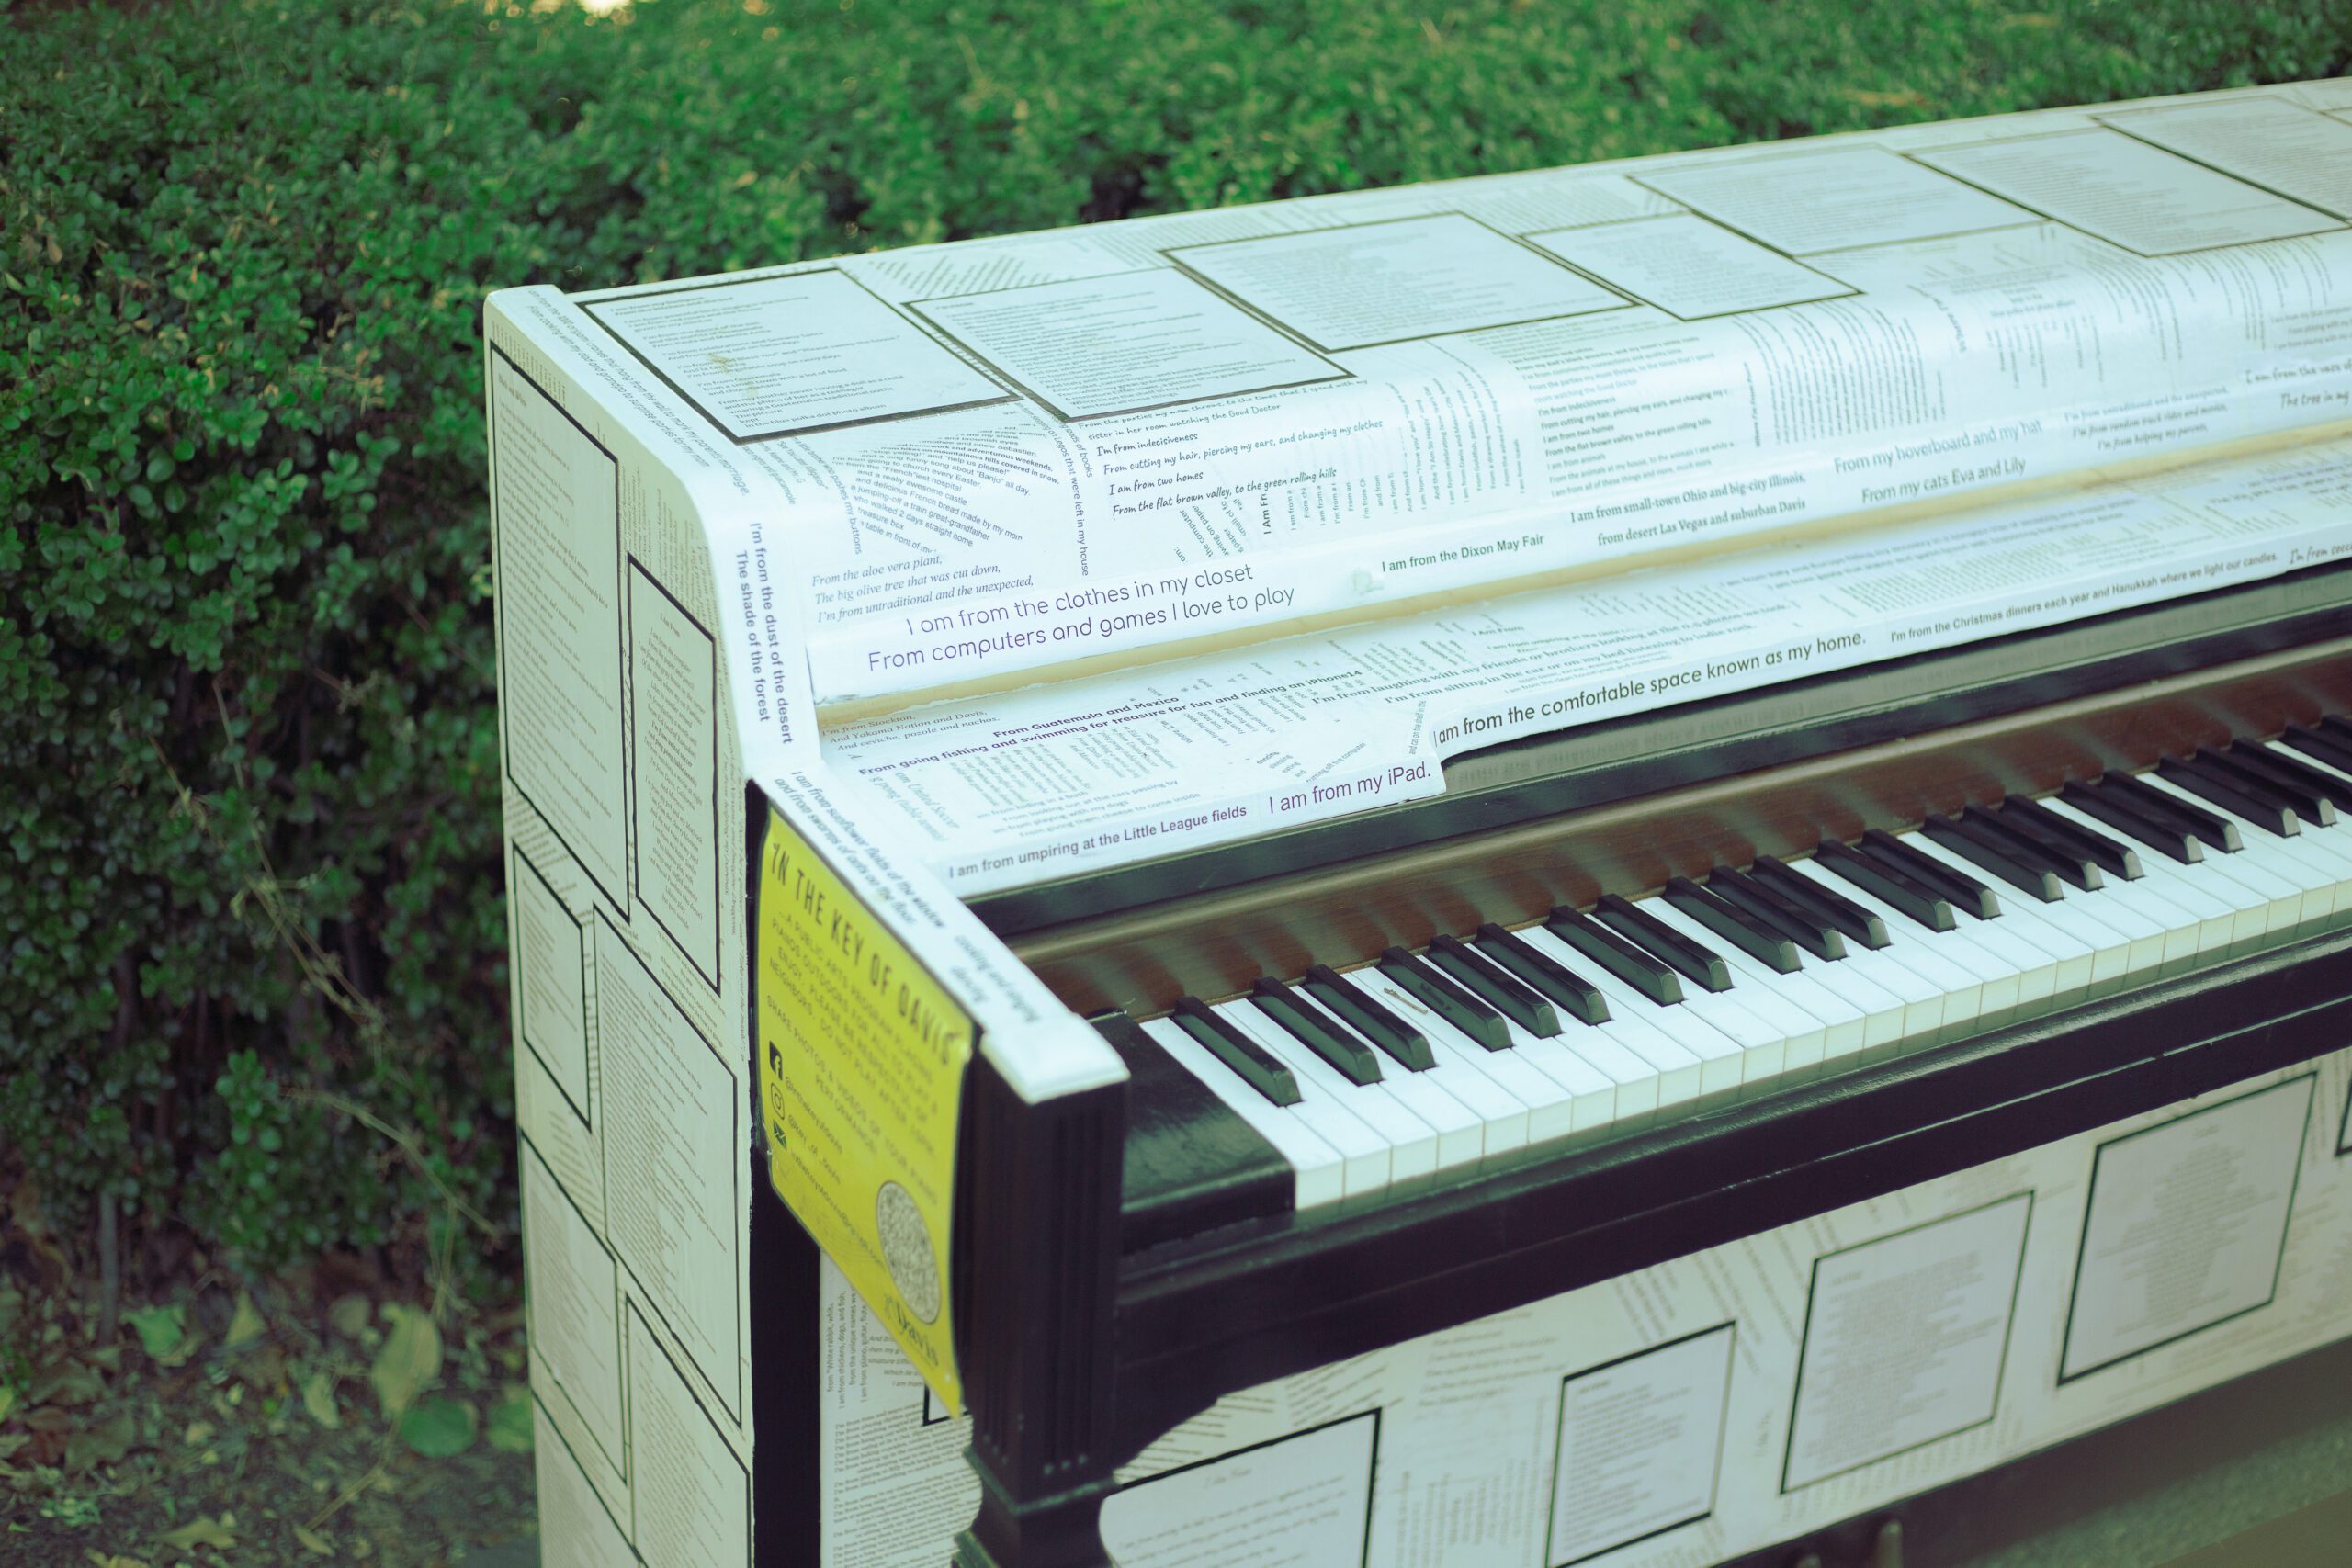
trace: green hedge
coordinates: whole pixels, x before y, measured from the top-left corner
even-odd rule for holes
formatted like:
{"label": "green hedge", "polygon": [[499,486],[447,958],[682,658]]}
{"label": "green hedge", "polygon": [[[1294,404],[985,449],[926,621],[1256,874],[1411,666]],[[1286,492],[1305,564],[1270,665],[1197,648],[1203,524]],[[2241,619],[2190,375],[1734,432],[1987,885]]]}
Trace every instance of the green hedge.
{"label": "green hedge", "polygon": [[2026,13],[1967,3],[1317,0],[652,3],[605,20],[472,3],[9,8],[0,0],[0,1146],[28,1162],[60,1227],[79,1229],[104,1186],[154,1235],[177,1227],[254,1267],[353,1245],[449,1243],[474,1263],[496,1257],[514,1213],[480,405],[479,304],[494,284],[594,286],[1092,219],[1913,119],[2337,72],[2352,40],[2352,9],[2328,0],[2264,10],[2225,0],[2122,0]]}

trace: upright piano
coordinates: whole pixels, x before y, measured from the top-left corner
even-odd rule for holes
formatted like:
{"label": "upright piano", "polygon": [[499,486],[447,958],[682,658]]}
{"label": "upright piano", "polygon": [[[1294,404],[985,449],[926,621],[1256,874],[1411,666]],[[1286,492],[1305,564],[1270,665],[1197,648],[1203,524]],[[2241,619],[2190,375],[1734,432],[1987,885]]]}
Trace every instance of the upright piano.
{"label": "upright piano", "polygon": [[[2335,824],[2352,803],[2352,615],[2339,567],[2275,586],[2312,605],[2220,631],[2158,630],[2169,615],[2222,610],[2204,602],[1716,702],[1465,759],[1462,792],[1272,842],[989,897],[982,916],[1122,1053],[1132,1076],[1087,1138],[984,1090],[967,1149],[975,1459],[986,1485],[959,1563],[1102,1562],[1093,1513],[1156,1441],[1214,1405],[1636,1276],[1666,1280],[1675,1322],[1792,1307],[1801,1341],[1815,1254],[1939,1207],[1966,1212],[1990,1170],[2025,1189],[2035,1153],[2074,1188],[2036,1243],[2077,1252],[2104,1142],[2317,1073],[2308,1157],[2340,1182],[2352,1009],[2352,856]],[[2352,1334],[2340,1197],[2301,1215],[2333,1282],[2308,1278],[2297,1350]],[[1741,1304],[1674,1264],[1741,1253],[1761,1236],[1788,1248],[1794,1299]],[[2160,1406],[2254,1359],[2161,1337],[2179,1363],[2098,1415]],[[1896,1475],[1787,1531],[1730,1540],[1739,1556],[1888,1508],[1920,1490],[1893,1453],[1870,1460]],[[2063,1350],[2074,1282],[2040,1279],[2011,1310],[2040,1311],[2042,1359],[2005,1374],[2074,1388]],[[1431,1173],[1435,1154],[1471,1114],[1505,1124],[1508,1151]],[[1781,1504],[1798,1386],[1784,1364],[1760,1490]],[[2083,1417],[2047,1411],[1984,1452],[2010,1464],[2083,1429]],[[1566,1045],[1557,1088],[1495,1059]],[[1349,1187],[1375,1137],[1388,1144],[1389,1181],[1363,1195]],[[1321,1108],[1361,1105],[1363,1130],[1297,1135]],[[1453,1079],[1459,1101],[1410,1122],[1416,1085]],[[1623,1355],[1603,1352],[1560,1341],[1555,1379]],[[1527,1461],[1551,1467],[1566,1437],[1527,1436]],[[1913,1562],[1951,1559],[1914,1529]],[[1581,1089],[1616,1106],[1582,1122]],[[2275,1218],[2260,1271],[2280,1269]]]}
{"label": "upright piano", "polygon": [[[710,1560],[1012,1568],[1754,1562],[1906,1518],[1915,1561],[1951,1561],[2048,1521],[2000,1485],[2083,1445],[2155,1474],[2180,1401],[2245,1399],[2209,1428],[2352,1405],[2352,90],[2317,82],[1179,216],[580,295],[497,295],[488,326],[523,1113],[533,1253],[611,1260],[615,1308],[534,1265],[621,1362],[535,1334],[546,1471],[642,1561],[697,1541]],[[968,1495],[911,1457],[968,1441],[977,1511],[951,1541],[908,1509]],[[626,1067],[664,1126],[604,1114]],[[659,1466],[710,1453],[692,1486]]]}

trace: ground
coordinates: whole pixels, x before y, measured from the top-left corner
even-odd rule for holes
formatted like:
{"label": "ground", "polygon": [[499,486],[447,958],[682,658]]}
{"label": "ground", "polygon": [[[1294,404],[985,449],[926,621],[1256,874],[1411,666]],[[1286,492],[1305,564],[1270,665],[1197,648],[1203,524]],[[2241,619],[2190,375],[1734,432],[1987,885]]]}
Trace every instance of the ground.
{"label": "ground", "polygon": [[73,1276],[39,1231],[11,1224],[0,1192],[0,1568],[274,1568],[343,1563],[398,1568],[530,1568],[537,1561],[530,1434],[520,1313],[479,1314],[444,1298],[440,1311],[384,1282],[368,1259],[336,1259],[278,1280],[242,1280],[209,1267],[166,1300],[121,1303],[108,1333],[100,1287]]}

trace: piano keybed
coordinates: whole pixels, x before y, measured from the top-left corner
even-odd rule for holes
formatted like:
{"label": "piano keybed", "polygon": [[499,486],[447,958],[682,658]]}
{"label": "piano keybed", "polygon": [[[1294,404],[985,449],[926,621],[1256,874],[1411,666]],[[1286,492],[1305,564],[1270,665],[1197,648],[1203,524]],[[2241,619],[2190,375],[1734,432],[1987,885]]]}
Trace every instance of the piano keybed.
{"label": "piano keybed", "polygon": [[[2123,650],[2096,685],[2039,671],[1967,700],[1862,718],[1760,705],[1655,716],[1659,745],[1638,728],[1601,736],[1597,766],[1572,732],[1547,743],[1544,775],[1487,768],[1478,796],[1421,819],[1408,807],[1266,852],[1141,863],[1131,875],[1048,886],[975,908],[1070,1010],[1091,1019],[1132,1075],[1121,1091],[1029,1110],[984,1076],[967,1148],[977,1367],[975,1453],[985,1471],[1056,1497],[1080,1467],[1123,1461],[1219,1396],[1595,1283],[2309,1059],[2343,1039],[2352,969],[2352,657],[2347,615],[2330,606],[2256,638]],[[1021,1514],[987,1492],[972,1540],[1003,1541],[1038,1527],[1091,1540],[1083,1506]],[[1012,1413],[1049,1406],[1071,1416],[1045,1434]],[[1042,1222],[1017,1218],[1087,1192],[1100,1197]]]}
{"label": "piano keybed", "polygon": [[1295,1210],[1408,1194],[1496,1163],[1567,1147],[2073,1006],[2352,921],[2352,724],[2334,716],[2269,739],[2239,739],[2030,795],[1928,816],[1918,828],[1824,840],[1811,855],[1716,865],[1636,897],[1606,893],[1585,909],[1563,904],[1535,920],[1480,920],[1461,935],[1436,933],[1419,952],[1393,943],[1368,961],[1313,962],[1213,1001],[1185,994],[1143,1032],[1276,1149],[1290,1171]]}

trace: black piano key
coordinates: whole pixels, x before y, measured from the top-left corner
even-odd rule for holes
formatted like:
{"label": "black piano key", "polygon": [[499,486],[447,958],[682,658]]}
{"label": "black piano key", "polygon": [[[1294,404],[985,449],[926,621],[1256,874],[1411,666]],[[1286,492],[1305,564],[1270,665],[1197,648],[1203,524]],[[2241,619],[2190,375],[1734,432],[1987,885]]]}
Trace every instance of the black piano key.
{"label": "black piano key", "polygon": [[1551,1002],[1451,935],[1440,935],[1431,940],[1427,955],[1433,965],[1532,1033],[1547,1038],[1560,1033],[1562,1027]]}
{"label": "black piano key", "polygon": [[1409,1071],[1425,1071],[1435,1065],[1426,1036],[1366,991],[1328,965],[1317,964],[1308,969],[1301,986],[1317,1001]]}
{"label": "black piano key", "polygon": [[1848,880],[1932,931],[1951,931],[1957,924],[1951,907],[1940,894],[1886,863],[1864,854],[1836,840],[1825,840],[1816,850],[1815,861],[1825,871]]}
{"label": "black piano key", "polygon": [[2157,790],[2128,773],[2109,772],[2086,788],[2117,799],[2137,813],[2182,829],[2208,847],[2234,853],[2242,845],[2234,825],[2179,796]]}
{"label": "black piano key", "polygon": [[1719,867],[1710,873],[1706,886],[1720,897],[1770,928],[1792,939],[1806,951],[1824,960],[1842,960],[1849,954],[1844,935],[1826,914],[1817,914],[1798,904],[1794,898],[1731,867]]}
{"label": "black piano key", "polygon": [[1595,908],[1595,918],[1626,940],[1641,947],[1711,993],[1730,990],[1734,980],[1722,958],[1700,943],[1685,938],[1617,894],[1604,895]]}
{"label": "black piano key", "polygon": [[1591,1026],[1609,1021],[1610,1014],[1607,1000],[1600,991],[1566,966],[1501,926],[1489,922],[1479,927],[1474,948],[1548,999],[1559,1010]]}
{"label": "black piano key", "polygon": [[1378,1056],[1370,1046],[1340,1032],[1304,1006],[1285,985],[1268,976],[1255,981],[1250,998],[1255,1006],[1354,1084],[1363,1087],[1382,1080]]}
{"label": "black piano key", "polygon": [[2055,902],[2064,896],[2058,872],[2038,846],[1997,834],[1982,822],[1962,818],[1928,816],[1921,829],[1938,844],[2042,902]]}
{"label": "black piano key", "polygon": [[1779,930],[1687,878],[1678,876],[1668,881],[1662,894],[1673,907],[1780,974],[1795,973],[1802,967],[1796,942]]}
{"label": "black piano key", "polygon": [[2247,786],[2238,777],[2197,760],[2167,756],[2161,758],[2155,770],[2159,777],[2279,837],[2299,835],[2301,823],[2293,810],[2267,793]]}
{"label": "black piano key", "polygon": [[1883,949],[1891,944],[1891,937],[1880,916],[1809,877],[1796,873],[1772,855],[1758,855],[1748,871],[1751,879],[1818,918],[1827,920],[1845,935],[1870,949]]}
{"label": "black piano key", "polygon": [[1952,820],[1984,838],[1989,848],[2007,855],[2029,869],[2047,873],[2059,883],[2094,891],[2106,886],[2106,874],[2096,861],[2077,852],[2064,851],[1985,807],[1972,806],[1964,807]]}
{"label": "black piano key", "polygon": [[1996,894],[1989,886],[1939,860],[1925,854],[1883,829],[1867,829],[1857,848],[1863,853],[1910,876],[1916,882],[1943,896],[1952,906],[1979,919],[1994,919],[2002,913]]}
{"label": "black piano key", "polygon": [[2079,866],[2078,875],[2061,870],[2061,875],[2087,891],[2101,886],[2095,878],[2102,874],[2131,881],[2145,875],[2136,852],[2127,843],[2109,838],[2058,815],[2038,802],[2019,795],[2005,798],[1996,818],[2019,836],[2033,838],[2064,863]]}
{"label": "black piano key", "polygon": [[1298,1104],[1302,1097],[1289,1067],[1193,997],[1180,998],[1171,1012],[1180,1027],[1278,1107]]}
{"label": "black piano key", "polygon": [[2352,772],[2352,739],[2341,738],[2330,732],[2313,729],[2301,725],[2289,724],[2280,737],[2285,744],[2338,770]]}
{"label": "black piano key", "polygon": [[2320,730],[2335,737],[2346,745],[2352,745],[2352,721],[2340,715],[2323,716],[2317,723]]}
{"label": "black piano key", "polygon": [[2203,858],[2202,844],[2177,818],[2160,818],[2133,808],[2116,796],[2100,794],[2085,783],[2069,782],[2060,791],[2061,799],[2107,826],[2183,863],[2199,863]]}
{"label": "black piano key", "polygon": [[1204,1081],[1123,1012],[1112,1009],[1087,1021],[1122,1058],[1129,1072],[1119,1226],[1121,1247],[1127,1253],[1200,1235],[1225,1225],[1286,1215],[1294,1211],[1296,1178],[1291,1164],[1268,1139]]}
{"label": "black piano key", "polygon": [[2316,818],[2324,815],[2326,825],[2333,825],[2340,812],[2352,811],[2352,782],[2273,749],[2235,743],[2222,753],[2233,761],[2310,794],[2330,808],[2325,814],[2309,814]]}
{"label": "black piano key", "polygon": [[2274,766],[2267,756],[2255,751],[2236,749],[2225,750],[2200,749],[2194,759],[2234,776],[2257,795],[2273,800],[2294,812],[2300,823],[2324,827],[2335,825],[2336,812],[2328,789],[2309,787],[2288,768]]}
{"label": "black piano key", "polygon": [[1407,950],[1394,945],[1384,950],[1378,964],[1383,973],[1409,995],[1463,1033],[1488,1051],[1510,1049],[1511,1043],[1504,1015]]}
{"label": "black piano key", "polygon": [[1576,908],[1565,906],[1554,908],[1545,925],[1558,938],[1659,1006],[1679,1004],[1685,998],[1679,975],[1652,956]]}

